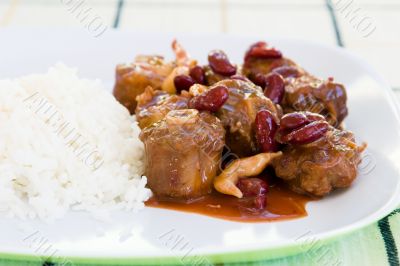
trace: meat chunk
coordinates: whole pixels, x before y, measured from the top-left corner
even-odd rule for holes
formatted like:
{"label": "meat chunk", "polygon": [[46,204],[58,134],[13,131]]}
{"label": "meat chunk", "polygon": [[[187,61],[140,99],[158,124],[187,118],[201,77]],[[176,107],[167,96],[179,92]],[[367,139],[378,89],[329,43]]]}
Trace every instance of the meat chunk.
{"label": "meat chunk", "polygon": [[225,131],[219,119],[207,112],[202,112],[192,109],[186,109],[184,110],[176,110],[169,112],[165,118],[142,131],[140,137],[144,144],[146,157],[145,173],[148,179],[148,186],[159,198],[168,197],[187,199],[193,199],[201,196],[210,193],[212,189],[213,180],[217,174],[224,144],[224,139]]}
{"label": "meat chunk", "polygon": [[282,156],[273,161],[273,165],[276,175],[286,181],[294,191],[303,194],[308,194],[318,196],[323,196],[329,193],[336,188],[342,188],[349,187],[357,176],[357,168],[361,160],[361,154],[366,145],[358,146],[354,143],[354,137],[352,133],[348,131],[340,130],[331,127],[325,136],[316,141],[309,144],[293,146],[289,145],[284,148]]}
{"label": "meat chunk", "polygon": [[285,113],[288,113],[296,111],[309,111],[323,115],[330,124],[335,127],[339,127],[341,123],[348,114],[348,110],[346,105],[347,97],[346,91],[343,85],[334,82],[330,80],[325,81],[308,75],[304,75],[288,82],[285,87],[285,95],[282,104],[283,109]]}
{"label": "meat chunk", "polygon": [[138,103],[135,111],[137,120],[141,129],[149,126],[163,119],[170,111],[174,110],[185,109],[188,107],[188,103],[189,97],[178,95],[171,95],[163,91],[155,90],[151,87],[147,87],[144,93],[140,94],[136,99]]}
{"label": "meat chunk", "polygon": [[254,79],[254,75],[261,74],[265,75],[272,72],[280,74],[285,78],[295,78],[307,74],[305,70],[301,68],[301,67],[291,60],[283,57],[284,58],[274,59],[253,58],[247,59],[243,66],[242,71],[244,75],[250,78],[250,79]]}
{"label": "meat chunk", "polygon": [[341,123],[347,115],[348,111],[346,106],[347,98],[346,92],[344,86],[331,80],[326,81],[315,77],[308,73],[298,65],[291,60],[283,57],[284,58],[274,59],[251,58],[246,61],[243,66],[243,73],[252,80],[256,82],[257,75],[266,75],[270,73],[279,73],[285,80],[285,96],[281,104],[285,113],[297,111],[309,111],[319,113],[324,116],[331,125],[335,127],[339,127]]}
{"label": "meat chunk", "polygon": [[113,93],[117,100],[122,104],[132,113],[133,115],[137,104],[136,97],[144,92],[146,87],[150,86],[155,90],[162,90],[171,94],[176,94],[176,89],[174,85],[174,78],[179,75],[188,75],[190,67],[196,66],[196,61],[190,58],[189,54],[184,49],[175,39],[172,43],[172,49],[175,55],[175,60],[171,62],[166,62],[163,57],[154,55],[150,56],[143,55],[136,57],[133,63],[117,65],[116,72],[116,80]]}
{"label": "meat chunk", "polygon": [[159,56],[138,56],[133,63],[116,65],[116,80],[113,93],[117,100],[129,110],[133,115],[136,107],[136,97],[142,93],[143,93],[146,87],[150,86],[155,89],[160,89],[165,79],[171,74],[175,67],[174,63],[168,63],[164,61],[163,57]]}
{"label": "meat chunk", "polygon": [[245,157],[253,155],[259,151],[254,130],[254,124],[257,112],[264,109],[268,110],[275,115],[277,122],[278,120],[279,112],[278,110],[271,100],[264,96],[260,87],[256,86],[251,82],[233,79],[227,79],[219,82],[210,87],[211,88],[221,85],[227,86],[229,95],[228,99],[216,114],[220,119],[227,131],[226,142],[232,152],[240,157]]}

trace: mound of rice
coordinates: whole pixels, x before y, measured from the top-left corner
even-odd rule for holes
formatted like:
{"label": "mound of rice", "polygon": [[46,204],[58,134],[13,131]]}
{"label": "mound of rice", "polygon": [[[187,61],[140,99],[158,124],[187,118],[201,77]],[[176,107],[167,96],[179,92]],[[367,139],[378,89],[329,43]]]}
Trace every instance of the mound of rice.
{"label": "mound of rice", "polygon": [[11,217],[53,219],[62,217],[69,209],[89,211],[96,215],[114,210],[121,210],[135,211],[142,208],[151,193],[145,186],[147,179],[142,177],[144,152],[143,146],[138,137],[140,131],[134,119],[123,106],[118,103],[111,94],[102,88],[99,81],[79,79],[75,70],[62,65],[58,65],[49,70],[47,74],[26,76],[16,80],[0,80],[0,213]]}

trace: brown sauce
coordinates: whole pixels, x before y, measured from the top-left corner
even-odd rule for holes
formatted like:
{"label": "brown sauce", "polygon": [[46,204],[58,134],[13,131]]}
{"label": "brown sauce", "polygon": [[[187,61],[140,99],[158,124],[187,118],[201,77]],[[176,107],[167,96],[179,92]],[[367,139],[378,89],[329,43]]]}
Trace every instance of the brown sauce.
{"label": "brown sauce", "polygon": [[245,222],[266,222],[271,221],[293,219],[308,216],[305,207],[307,202],[317,199],[302,195],[300,195],[292,191],[281,181],[269,186],[269,191],[267,195],[267,201],[266,208],[261,211],[252,211],[244,206],[241,200],[232,196],[224,195],[214,191],[211,194],[190,202],[178,202],[175,200],[159,200],[154,196],[148,200],[145,204],[149,207],[161,208],[200,214],[227,220]]}

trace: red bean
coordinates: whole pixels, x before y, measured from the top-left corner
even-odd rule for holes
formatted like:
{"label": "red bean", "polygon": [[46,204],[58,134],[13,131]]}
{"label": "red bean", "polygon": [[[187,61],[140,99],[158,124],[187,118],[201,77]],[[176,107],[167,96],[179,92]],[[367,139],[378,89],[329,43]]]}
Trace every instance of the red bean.
{"label": "red bean", "polygon": [[288,143],[294,145],[301,145],[310,143],[315,141],[321,138],[327,132],[329,128],[329,124],[325,121],[315,121],[308,124],[287,134],[282,135],[280,140],[284,143]]}
{"label": "red bean", "polygon": [[324,120],[324,116],[315,113],[307,112],[296,112],[292,113],[286,114],[281,118],[279,131],[284,131],[296,129],[309,123],[314,122],[312,121]]}
{"label": "red bean", "polygon": [[268,110],[262,110],[257,113],[255,121],[255,131],[256,139],[258,143],[259,147],[262,152],[273,152],[278,150],[278,144],[275,140],[275,136],[278,126],[276,122],[272,113]]}
{"label": "red bean", "polygon": [[282,53],[278,50],[272,47],[268,47],[267,43],[265,42],[258,42],[252,45],[251,45],[245,55],[245,62],[252,58],[271,59],[275,59],[282,58]]}
{"label": "red bean", "polygon": [[192,77],[185,75],[179,75],[174,78],[174,84],[177,91],[177,93],[179,93],[183,90],[187,90],[188,91],[191,86],[195,84],[195,82]]}
{"label": "red bean", "polygon": [[260,195],[262,196],[258,196],[254,198],[253,203],[254,207],[258,210],[262,210],[265,209],[267,203],[267,199],[266,195]]}
{"label": "red bean", "polygon": [[265,47],[267,46],[267,43],[263,41],[258,41],[260,42],[257,42],[251,45],[250,46],[247,51],[246,51],[244,60],[245,62],[252,57],[252,54],[251,53],[253,49]]}
{"label": "red bean", "polygon": [[301,112],[297,112],[293,113],[285,114],[286,115],[282,116],[280,123],[280,127],[279,130],[281,131],[285,130],[296,129],[306,124],[307,124],[308,121],[306,116]]}
{"label": "red bean", "polygon": [[206,79],[205,72],[203,68],[199,66],[196,66],[191,69],[189,74],[196,83],[203,84],[203,85],[206,84]]}
{"label": "red bean", "polygon": [[320,114],[306,111],[302,112],[305,114],[309,122],[317,121],[322,120],[326,120],[324,116]]}
{"label": "red bean", "polygon": [[189,102],[189,108],[191,108],[196,109],[200,111],[204,111],[217,112],[222,105],[226,102],[229,96],[227,87],[223,85],[219,85],[207,91],[200,95],[193,97]]}
{"label": "red bean", "polygon": [[245,82],[249,82],[251,81],[244,76],[235,74],[236,75],[231,76],[230,79],[238,80],[247,81]]}
{"label": "red bean", "polygon": [[242,205],[242,207],[248,211],[257,211],[265,209],[267,201],[267,197],[266,195],[268,191],[268,186],[267,182],[259,178],[253,178],[243,178],[238,181],[237,186],[241,191],[243,193],[243,197],[240,201]]}
{"label": "red bean", "polygon": [[220,74],[226,76],[231,76],[235,74],[237,69],[235,65],[232,64],[229,60],[227,56],[223,51],[219,50],[214,50],[209,53],[208,57],[208,61],[211,68],[215,73]]}
{"label": "red bean", "polygon": [[264,74],[258,73],[251,73],[249,77],[252,82],[258,86],[259,86],[264,89],[266,85],[266,78]]}
{"label": "red bean", "polygon": [[239,179],[239,181],[237,184],[237,186],[243,194],[244,197],[253,197],[257,196],[264,195],[268,192],[268,186],[267,182],[259,178],[253,177],[251,178],[245,178]]}
{"label": "red bean", "polygon": [[265,79],[266,83],[264,94],[267,97],[273,102],[276,104],[280,104],[283,99],[285,91],[285,83],[283,78],[281,75],[274,73],[270,73],[272,74],[267,75]]}
{"label": "red bean", "polygon": [[294,113],[290,113],[285,115],[281,118],[280,125],[277,136],[278,142],[285,143],[295,145],[300,145],[310,143],[322,137],[329,129],[329,125],[323,116],[315,113],[307,112],[296,112]]}
{"label": "red bean", "polygon": [[259,213],[259,212],[264,210],[267,204],[267,196],[265,195],[261,195],[259,196],[253,197],[243,198],[239,200],[239,208],[242,212],[247,213]]}

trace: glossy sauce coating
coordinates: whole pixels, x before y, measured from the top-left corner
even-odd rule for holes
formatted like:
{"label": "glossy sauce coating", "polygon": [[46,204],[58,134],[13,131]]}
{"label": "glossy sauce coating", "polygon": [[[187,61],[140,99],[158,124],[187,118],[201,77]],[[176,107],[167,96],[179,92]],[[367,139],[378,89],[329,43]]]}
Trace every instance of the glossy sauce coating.
{"label": "glossy sauce coating", "polygon": [[267,202],[266,209],[261,211],[253,212],[245,208],[241,202],[242,200],[232,196],[224,195],[214,191],[209,195],[190,202],[178,202],[176,199],[172,200],[165,199],[161,201],[154,197],[150,198],[146,203],[146,206],[188,212],[196,213],[222,219],[234,221],[247,222],[264,222],[300,218],[308,215],[305,208],[307,202],[317,199],[303,195],[297,194],[286,187],[283,182],[279,181],[269,187],[269,191],[267,195]]}

